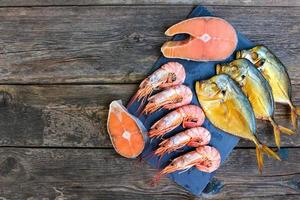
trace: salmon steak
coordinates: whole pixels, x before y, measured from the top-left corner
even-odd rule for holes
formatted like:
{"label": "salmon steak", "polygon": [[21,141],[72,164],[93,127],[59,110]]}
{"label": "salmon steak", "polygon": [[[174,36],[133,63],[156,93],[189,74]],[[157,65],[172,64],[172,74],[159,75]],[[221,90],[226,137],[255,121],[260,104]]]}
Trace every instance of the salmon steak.
{"label": "salmon steak", "polygon": [[232,25],[223,19],[215,17],[197,17],[189,19],[180,22],[170,27],[164,34],[168,36],[173,36],[177,34],[187,34],[190,36],[186,39],[181,41],[169,41],[165,42],[161,49],[164,56],[168,58],[177,58],[196,61],[219,61],[224,60],[232,54],[236,48],[238,40],[236,32]]}
{"label": "salmon steak", "polygon": [[144,149],[147,137],[146,134],[146,130],[142,123],[137,118],[130,114],[127,110],[122,104],[120,100],[111,102],[108,116],[107,127],[110,138],[113,146],[117,153],[124,157],[129,158],[135,158],[142,153],[143,149]]}

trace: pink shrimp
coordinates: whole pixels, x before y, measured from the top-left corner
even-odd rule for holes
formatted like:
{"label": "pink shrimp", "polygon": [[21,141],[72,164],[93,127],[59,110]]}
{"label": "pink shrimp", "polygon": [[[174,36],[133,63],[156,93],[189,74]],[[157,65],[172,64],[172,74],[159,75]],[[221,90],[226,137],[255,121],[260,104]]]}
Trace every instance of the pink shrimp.
{"label": "pink shrimp", "polygon": [[162,107],[162,108],[170,110],[185,105],[189,104],[192,100],[193,95],[191,89],[188,87],[184,85],[180,85],[178,86],[174,86],[152,96],[148,99],[149,103],[146,106],[143,112],[146,114],[152,113],[156,111]]}
{"label": "pink shrimp", "polygon": [[159,144],[160,147],[154,152],[154,154],[162,157],[165,153],[170,153],[179,149],[185,146],[197,147],[201,146],[206,145],[210,142],[211,136],[210,132],[206,129],[202,127],[196,127],[184,131],[177,134],[167,139],[166,139]]}
{"label": "pink shrimp", "polygon": [[202,125],[204,121],[205,117],[205,116],[202,110],[199,106],[193,105],[185,105],[169,113],[158,121],[153,125],[152,126],[149,132],[149,136],[152,137],[157,137],[162,136],[166,133],[174,129],[180,125],[181,123],[183,126],[183,128],[189,128],[198,127]]}
{"label": "pink shrimp", "polygon": [[144,80],[141,83],[137,92],[134,96],[129,103],[127,107],[129,107],[133,102],[137,100],[139,101],[149,96],[150,96],[153,91],[153,90],[157,90],[174,86],[182,84],[184,81],[186,76],[184,67],[179,63],[177,62],[168,62],[155,71]]}
{"label": "pink shrimp", "polygon": [[220,154],[216,148],[209,146],[201,146],[197,148],[196,149],[196,150],[189,152],[181,156],[176,158],[167,166],[154,177],[153,182],[154,183],[158,182],[161,176],[180,170],[188,170],[194,166],[199,170],[203,172],[210,173],[216,170],[220,166],[221,158]]}

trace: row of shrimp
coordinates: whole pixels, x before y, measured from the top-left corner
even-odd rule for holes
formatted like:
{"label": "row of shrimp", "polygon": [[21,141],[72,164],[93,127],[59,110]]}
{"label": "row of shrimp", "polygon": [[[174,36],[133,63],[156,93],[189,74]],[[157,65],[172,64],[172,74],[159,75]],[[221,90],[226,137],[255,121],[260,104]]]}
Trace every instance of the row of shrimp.
{"label": "row of shrimp", "polygon": [[[200,107],[195,105],[190,105],[193,95],[191,89],[183,84],[186,75],[184,67],[180,63],[174,62],[168,62],[155,71],[141,83],[137,92],[129,104],[135,101],[140,101],[142,106],[146,101],[148,102],[141,113],[145,114],[150,114],[161,109],[173,110],[152,125],[148,133],[150,138],[161,138],[167,133],[182,125],[185,130],[161,141],[158,147],[153,153],[161,158],[167,153],[170,153],[180,149],[186,146],[195,147],[196,149],[176,158],[155,177],[155,182],[157,182],[161,176],[180,170],[187,170],[195,166],[198,170],[209,173],[214,171],[219,167],[221,160],[221,156],[217,149],[208,145],[212,136],[209,131],[201,126],[205,119],[204,113]],[[161,91],[152,96],[153,91]]]}

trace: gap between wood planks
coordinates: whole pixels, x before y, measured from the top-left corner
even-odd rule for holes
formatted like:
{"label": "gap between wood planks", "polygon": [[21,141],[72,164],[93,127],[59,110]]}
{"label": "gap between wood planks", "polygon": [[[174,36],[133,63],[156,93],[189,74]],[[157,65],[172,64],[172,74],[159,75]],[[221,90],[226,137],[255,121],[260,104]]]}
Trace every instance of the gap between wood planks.
{"label": "gap between wood planks", "polygon": [[[22,148],[27,149],[89,149],[93,150],[93,149],[97,150],[102,149],[115,149],[112,147],[96,147],[78,146],[31,146],[17,145],[19,146],[11,145],[2,145],[4,146],[0,146],[0,150],[2,148],[14,148],[18,149]],[[296,146],[284,146],[279,149],[300,149],[300,147]],[[237,146],[233,149],[247,149],[251,150],[255,149],[255,146],[251,147],[241,147]],[[273,146],[269,146],[270,148],[277,149],[277,147]]]}
{"label": "gap between wood planks", "polygon": [[238,1],[236,0],[230,1],[210,0],[212,1],[198,0],[192,0],[194,1],[188,0],[142,0],[138,1],[130,0],[125,1],[121,0],[107,0],[99,1],[95,0],[81,1],[58,1],[54,0],[50,1],[33,1],[29,0],[25,2],[21,2],[14,0],[10,0],[6,1],[4,0],[0,6],[1,7],[52,7],[75,6],[177,6],[194,5],[213,6],[211,5],[222,6],[226,6],[239,7],[243,6],[250,7],[285,7],[300,6],[299,1],[295,0],[277,1],[271,0],[267,1],[251,0],[247,0]]}

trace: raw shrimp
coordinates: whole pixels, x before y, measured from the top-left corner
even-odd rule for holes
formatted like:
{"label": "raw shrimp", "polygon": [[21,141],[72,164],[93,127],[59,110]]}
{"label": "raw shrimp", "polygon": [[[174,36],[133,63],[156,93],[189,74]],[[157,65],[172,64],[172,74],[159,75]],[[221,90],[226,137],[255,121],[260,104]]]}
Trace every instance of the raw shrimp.
{"label": "raw shrimp", "polygon": [[168,62],[155,71],[149,76],[144,80],[141,83],[137,92],[133,97],[129,103],[127,107],[129,107],[133,102],[137,100],[139,101],[149,96],[150,96],[153,91],[153,90],[157,90],[174,86],[182,84],[184,81],[186,76],[184,67],[179,63],[177,62]]}
{"label": "raw shrimp", "polygon": [[203,172],[210,173],[216,170],[220,166],[221,158],[220,154],[216,148],[209,146],[203,146],[196,148],[196,150],[187,153],[181,156],[176,158],[167,166],[161,171],[157,174],[153,180],[153,184],[154,183],[158,182],[161,176],[180,170],[188,170],[194,166],[199,170]]}
{"label": "raw shrimp", "polygon": [[189,128],[198,127],[202,125],[204,121],[205,117],[205,116],[202,110],[199,106],[193,105],[185,105],[169,113],[154,124],[151,128],[149,132],[149,136],[153,138],[153,137],[157,137],[162,136],[166,133],[174,129],[180,125],[181,123],[183,126],[183,128]]}
{"label": "raw shrimp", "polygon": [[150,97],[148,100],[149,102],[146,106],[143,112],[146,114],[152,113],[156,111],[162,107],[162,108],[170,110],[185,105],[189,104],[192,100],[193,95],[191,89],[188,87],[184,85],[178,85],[180,86],[175,86],[167,89]]}
{"label": "raw shrimp", "polygon": [[165,153],[170,153],[179,149],[185,146],[197,147],[201,146],[206,145],[210,142],[211,136],[210,132],[206,129],[202,127],[196,127],[181,132],[167,139],[166,139],[159,144],[160,147],[154,152],[154,154],[162,157]]}

